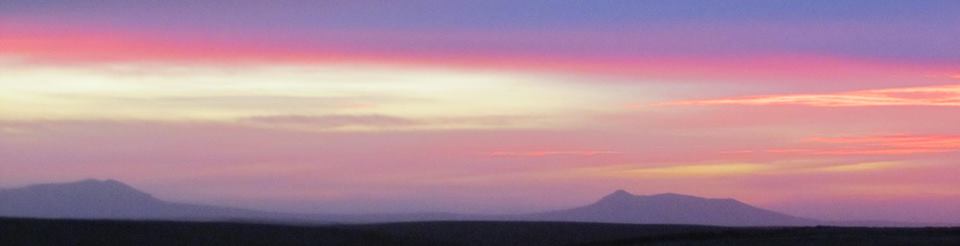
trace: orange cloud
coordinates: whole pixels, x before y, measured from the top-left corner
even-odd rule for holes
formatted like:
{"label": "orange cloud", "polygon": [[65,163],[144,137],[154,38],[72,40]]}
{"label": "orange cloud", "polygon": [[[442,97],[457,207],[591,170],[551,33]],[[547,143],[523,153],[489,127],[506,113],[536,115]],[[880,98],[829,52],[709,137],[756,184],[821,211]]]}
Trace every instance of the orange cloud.
{"label": "orange cloud", "polygon": [[817,168],[810,169],[811,171],[816,172],[839,173],[854,172],[861,172],[882,170],[894,168],[899,166],[903,163],[893,162],[866,162],[864,163],[858,163],[843,165],[838,165],[828,166]]}
{"label": "orange cloud", "polygon": [[741,97],[721,99],[695,100],[678,101],[666,103],[668,105],[800,105],[818,107],[856,107],[879,106],[936,106],[955,107],[960,106],[960,85],[945,85],[941,86],[914,87],[857,91],[822,94],[794,94]]}
{"label": "orange cloud", "polygon": [[812,141],[831,144],[853,146],[853,148],[845,149],[839,149],[831,151],[819,151],[825,154],[910,154],[929,153],[950,152],[960,150],[960,136],[944,135],[888,135],[886,136],[848,137],[826,138],[814,138]]}
{"label": "orange cloud", "polygon": [[950,135],[882,135],[878,136],[840,137],[824,137],[812,138],[806,141],[807,145],[813,144],[817,146],[796,148],[774,148],[756,151],[752,150],[728,151],[723,153],[740,155],[747,154],[786,154],[809,155],[840,155],[844,156],[855,155],[906,155],[939,153],[960,151],[960,136]]}
{"label": "orange cloud", "polygon": [[769,171],[773,168],[768,165],[749,163],[725,163],[727,164],[693,165],[684,165],[657,167],[631,169],[618,171],[616,175],[635,177],[692,177],[715,176],[722,176],[745,175],[756,174]]}
{"label": "orange cloud", "polygon": [[826,165],[821,163],[761,162],[702,163],[693,163],[658,166],[647,166],[630,164],[583,168],[575,171],[580,174],[613,177],[640,178],[695,178],[724,176],[806,174],[824,174],[869,172],[886,170],[905,167],[901,162],[886,161],[888,162],[858,162]]}

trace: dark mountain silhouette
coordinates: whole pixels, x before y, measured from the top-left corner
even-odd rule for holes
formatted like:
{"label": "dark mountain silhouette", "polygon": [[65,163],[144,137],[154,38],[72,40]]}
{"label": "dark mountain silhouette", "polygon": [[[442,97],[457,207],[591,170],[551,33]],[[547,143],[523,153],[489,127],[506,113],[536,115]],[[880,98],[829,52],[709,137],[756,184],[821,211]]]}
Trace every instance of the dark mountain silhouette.
{"label": "dark mountain silhouette", "polygon": [[384,222],[472,220],[507,221],[523,220],[626,223],[641,224],[686,224],[740,226],[766,226],[817,225],[818,221],[790,216],[754,207],[732,199],[710,199],[670,193],[646,196],[634,195],[622,190],[617,191],[592,204],[583,207],[542,213],[519,215],[477,215],[444,213],[343,215],[278,213],[223,207],[175,203],[164,201],[114,180],[86,180],[69,183],[35,185],[16,189],[0,190],[0,216],[17,217],[62,218],[147,219],[182,220],[215,220],[232,219],[316,223],[371,223]]}
{"label": "dark mountain silhouette", "polygon": [[0,190],[0,216],[52,218],[104,218],[127,219],[210,219],[233,218],[271,218],[278,214],[240,209],[175,203],[163,201],[115,180],[95,180],[91,179],[69,183],[43,184],[14,189]]}
{"label": "dark mountain silhouette", "polygon": [[55,218],[90,219],[151,219],[174,220],[248,220],[270,222],[305,223],[364,223],[447,220],[475,220],[480,218],[475,216],[447,213],[364,214],[356,215],[322,214],[306,214],[271,212],[225,207],[167,202],[115,180],[101,180],[89,179],[75,182],[32,185],[21,188],[0,190],[0,217]]}
{"label": "dark mountain silhouette", "polygon": [[634,195],[623,190],[619,190],[587,206],[532,215],[532,218],[540,220],[619,223],[652,224],[688,224],[734,226],[783,226],[816,225],[818,221],[791,216],[751,206],[733,199],[711,199],[685,195],[669,193],[645,196]]}

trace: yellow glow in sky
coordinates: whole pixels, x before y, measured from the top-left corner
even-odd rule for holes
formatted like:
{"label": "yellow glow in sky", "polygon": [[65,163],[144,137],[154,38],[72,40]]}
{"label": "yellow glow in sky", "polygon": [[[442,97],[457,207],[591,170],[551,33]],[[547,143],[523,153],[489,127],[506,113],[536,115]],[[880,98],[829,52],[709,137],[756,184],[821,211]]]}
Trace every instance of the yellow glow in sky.
{"label": "yellow glow in sky", "polygon": [[[629,100],[600,90],[584,90],[575,84],[566,85],[555,83],[558,78],[544,75],[500,72],[453,70],[358,64],[348,65],[302,64],[298,65],[252,64],[225,66],[196,64],[189,65],[144,63],[140,64],[48,65],[22,64],[8,58],[0,71],[1,99],[0,119],[135,119],[158,120],[240,120],[250,117],[273,116],[316,116],[345,115],[372,118],[367,116],[385,116],[417,120],[419,127],[490,127],[494,125],[513,127],[547,127],[568,124],[577,117],[565,119],[556,116],[586,111],[601,111]],[[510,122],[490,118],[509,118]]]}

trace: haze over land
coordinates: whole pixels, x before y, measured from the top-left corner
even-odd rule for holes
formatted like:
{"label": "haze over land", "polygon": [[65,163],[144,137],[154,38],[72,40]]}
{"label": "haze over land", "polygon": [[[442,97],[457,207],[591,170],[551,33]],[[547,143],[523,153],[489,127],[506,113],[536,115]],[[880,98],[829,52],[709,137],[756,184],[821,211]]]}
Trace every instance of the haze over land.
{"label": "haze over land", "polygon": [[735,226],[808,226],[829,223],[795,217],[753,207],[732,199],[709,199],[677,194],[662,194],[647,196],[637,196],[622,190],[616,191],[591,204],[575,208],[536,213],[492,215],[435,213],[405,214],[357,214],[351,215],[282,213],[166,202],[115,180],[85,180],[69,183],[41,184],[14,189],[0,190],[0,216],[27,218],[88,219],[142,219],[165,220],[240,220],[325,223],[383,223],[387,222],[452,220],[457,221],[554,221],[643,224],[669,224]]}
{"label": "haze over land", "polygon": [[460,214],[523,214],[572,208],[595,202],[598,197],[620,188],[636,194],[678,193],[701,197],[732,197],[743,203],[805,218],[960,223],[960,14],[960,2],[951,0],[910,1],[878,0],[581,1],[577,0],[481,1],[416,0],[399,2],[278,0],[274,1],[129,1],[5,0],[0,3],[0,188],[95,178],[121,180],[166,201],[313,214],[450,212]]}
{"label": "haze over land", "polygon": [[649,195],[635,195],[623,190],[618,190],[588,204],[571,208],[531,213],[503,214],[481,214],[432,212],[414,213],[382,213],[352,214],[320,213],[294,213],[278,211],[263,211],[225,207],[168,202],[114,180],[88,180],[64,183],[40,184],[11,189],[0,190],[0,217],[62,219],[170,220],[177,221],[241,221],[283,223],[330,224],[384,223],[428,221],[452,221],[565,222],[634,224],[673,225],[752,226],[813,226],[818,225],[900,227],[945,226],[949,224],[909,223],[886,221],[855,221],[821,220],[797,217],[755,207],[730,198],[704,198],[672,193]]}

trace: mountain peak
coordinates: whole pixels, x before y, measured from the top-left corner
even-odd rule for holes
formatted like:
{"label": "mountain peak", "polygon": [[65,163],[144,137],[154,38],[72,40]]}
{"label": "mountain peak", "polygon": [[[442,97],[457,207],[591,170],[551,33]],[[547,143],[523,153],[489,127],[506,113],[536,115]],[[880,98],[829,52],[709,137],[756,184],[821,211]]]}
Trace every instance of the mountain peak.
{"label": "mountain peak", "polygon": [[600,202],[609,202],[616,203],[620,202],[629,201],[635,199],[637,196],[622,189],[619,189],[601,198]]}
{"label": "mountain peak", "polygon": [[70,183],[77,184],[99,185],[107,185],[114,186],[119,185],[124,186],[126,185],[116,180],[110,179],[98,180],[100,179],[93,179],[91,178],[73,182],[61,183],[62,184],[72,184]]}
{"label": "mountain peak", "polygon": [[638,195],[634,194],[622,189],[619,189],[603,197],[601,200],[608,199],[639,199],[643,198],[652,199],[700,199],[704,200],[709,199],[690,195],[669,192],[649,195]]}
{"label": "mountain peak", "polygon": [[92,189],[122,191],[142,193],[142,192],[126,184],[116,180],[112,179],[105,179],[103,180],[93,179],[80,180],[80,181],[64,183],[48,184],[46,186],[73,187],[82,187]]}
{"label": "mountain peak", "polygon": [[700,197],[682,194],[676,193],[661,193],[659,194],[649,195],[643,197],[658,199],[687,199],[702,200],[706,200],[707,198]]}
{"label": "mountain peak", "polygon": [[622,189],[618,189],[607,196],[635,196],[635,195]]}
{"label": "mountain peak", "polygon": [[5,190],[0,190],[0,216],[23,217],[68,218],[154,218],[177,219],[200,218],[236,218],[240,217],[257,218],[273,216],[273,214],[248,210],[210,206],[183,204],[167,202],[153,197],[149,194],[116,180],[110,179],[86,179],[78,181],[59,183],[40,184]]}
{"label": "mountain peak", "polygon": [[614,192],[603,197],[594,204],[600,205],[627,208],[633,207],[638,203],[654,202],[658,203],[693,202],[704,202],[714,200],[695,196],[675,193],[664,193],[649,195],[636,195],[621,189]]}
{"label": "mountain peak", "polygon": [[117,180],[109,179],[102,180],[94,179],[84,179],[84,180],[62,183],[56,183],[33,185],[21,188],[6,190],[10,192],[42,194],[49,194],[68,195],[91,198],[128,199],[133,199],[150,200],[154,199],[151,195],[141,191]]}

